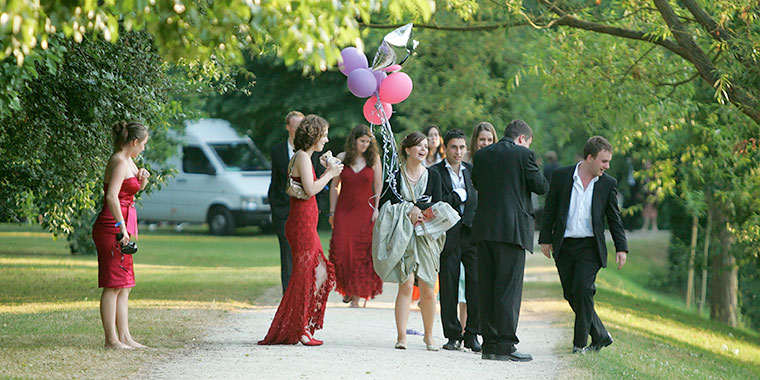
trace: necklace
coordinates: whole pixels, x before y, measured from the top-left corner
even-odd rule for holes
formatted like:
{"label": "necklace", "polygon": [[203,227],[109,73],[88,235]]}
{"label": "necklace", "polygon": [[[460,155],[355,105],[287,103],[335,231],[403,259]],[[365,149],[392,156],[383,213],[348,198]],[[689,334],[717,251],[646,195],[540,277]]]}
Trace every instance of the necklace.
{"label": "necklace", "polygon": [[419,173],[416,177],[416,179],[413,179],[409,174],[407,170],[404,170],[405,175],[409,182],[414,184],[418,182],[422,176],[422,175],[424,172],[424,170]]}

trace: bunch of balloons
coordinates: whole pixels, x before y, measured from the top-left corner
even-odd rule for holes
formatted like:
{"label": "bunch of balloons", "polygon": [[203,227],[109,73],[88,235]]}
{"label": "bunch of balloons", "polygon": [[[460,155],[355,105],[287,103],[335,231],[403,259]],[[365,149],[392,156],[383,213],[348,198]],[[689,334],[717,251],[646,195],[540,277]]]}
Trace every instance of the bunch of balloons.
{"label": "bunch of balloons", "polygon": [[[340,71],[348,77],[347,86],[351,93],[360,98],[368,98],[363,107],[363,113],[367,121],[372,124],[381,124],[391,118],[392,111],[392,105],[403,101],[411,94],[413,87],[412,79],[406,74],[400,71],[402,67],[398,64],[393,64],[385,67],[369,68],[367,56],[355,47],[346,47],[341,52],[342,61],[339,65]],[[378,101],[380,102],[384,116],[379,112]]]}

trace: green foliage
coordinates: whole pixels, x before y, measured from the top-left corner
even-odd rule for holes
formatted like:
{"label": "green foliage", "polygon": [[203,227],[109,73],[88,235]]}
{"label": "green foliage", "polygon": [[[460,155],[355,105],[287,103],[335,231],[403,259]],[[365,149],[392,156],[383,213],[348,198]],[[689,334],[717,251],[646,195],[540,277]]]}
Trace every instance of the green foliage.
{"label": "green foliage", "polygon": [[[72,233],[72,222],[82,223],[78,216],[92,214],[102,196],[105,163],[113,150],[110,125],[117,120],[137,120],[145,123],[151,129],[152,147],[144,153],[149,160],[161,163],[171,151],[167,138],[167,130],[174,115],[182,112],[178,104],[169,100],[169,93],[180,89],[180,84],[167,76],[163,60],[159,57],[150,37],[145,33],[128,32],[123,34],[118,45],[86,38],[79,44],[58,34],[50,38],[47,52],[58,52],[59,56],[50,55],[48,61],[38,60],[20,68],[7,59],[0,65],[7,71],[21,72],[33,67],[35,74],[16,83],[18,106],[0,114],[0,153],[4,158],[0,165],[0,214],[7,218],[40,214],[44,216],[43,224],[58,235]],[[167,172],[155,172],[152,181],[160,183]],[[90,227],[80,224],[82,233],[88,233]],[[73,244],[73,250],[87,245]],[[85,242],[86,236],[75,239]]]}
{"label": "green foliage", "polygon": [[298,61],[305,62],[305,68],[316,68],[322,71],[336,65],[339,55],[339,47],[354,44],[361,38],[357,20],[370,22],[372,13],[386,10],[392,21],[429,19],[433,11],[431,2],[427,0],[393,0],[380,2],[363,0],[340,1],[324,0],[297,2],[283,0],[265,1],[219,0],[215,1],[147,0],[123,0],[45,1],[43,6],[32,0],[0,0],[0,40],[2,44],[0,58],[13,56],[20,67],[27,56],[34,55],[38,46],[46,49],[51,35],[60,32],[77,42],[81,42],[89,32],[105,41],[116,42],[119,37],[121,23],[126,30],[147,31],[154,37],[162,56],[173,62],[181,58],[205,63],[214,57],[222,57],[240,63],[246,50],[259,52],[274,50],[290,66]]}

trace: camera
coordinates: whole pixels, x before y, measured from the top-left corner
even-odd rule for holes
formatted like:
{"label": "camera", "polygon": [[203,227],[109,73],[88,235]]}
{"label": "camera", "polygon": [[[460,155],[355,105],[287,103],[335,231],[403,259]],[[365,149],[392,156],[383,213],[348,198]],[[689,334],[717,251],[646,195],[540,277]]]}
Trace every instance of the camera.
{"label": "camera", "polygon": [[[121,252],[124,254],[133,254],[137,252],[137,246],[136,242],[132,241],[127,242],[129,243],[123,244],[120,243]],[[122,239],[123,235],[122,233],[118,233],[116,236],[116,240],[119,241]]]}

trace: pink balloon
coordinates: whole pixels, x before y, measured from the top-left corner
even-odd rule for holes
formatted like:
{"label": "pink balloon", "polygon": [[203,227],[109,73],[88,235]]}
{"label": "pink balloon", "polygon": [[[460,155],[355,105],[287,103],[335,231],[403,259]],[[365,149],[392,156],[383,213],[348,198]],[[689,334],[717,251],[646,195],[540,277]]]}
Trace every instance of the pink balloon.
{"label": "pink balloon", "polygon": [[395,65],[392,65],[382,69],[380,70],[387,72],[394,72],[398,71],[402,69],[402,66],[397,64],[393,64]]}
{"label": "pink balloon", "polygon": [[383,82],[379,90],[379,96],[382,102],[394,104],[404,101],[410,94],[412,92],[413,86],[411,78],[405,73],[401,72],[396,72],[389,75]]}
{"label": "pink balloon", "polygon": [[339,68],[342,73],[347,76],[353,71],[358,68],[368,69],[368,61],[366,55],[360,51],[355,47],[345,47],[341,52],[341,56],[342,60],[339,63]]}
{"label": "pink balloon", "polygon": [[[377,97],[373,96],[373,97],[368,98],[364,105],[363,109],[363,113],[366,120],[372,124],[382,124],[383,121],[377,109],[376,110]],[[392,108],[391,104],[381,102],[384,113],[387,121],[391,117],[392,113]]]}
{"label": "pink balloon", "polygon": [[349,74],[347,82],[348,87],[352,94],[363,99],[370,96],[377,90],[377,81],[375,75],[369,69],[357,68]]}
{"label": "pink balloon", "polygon": [[373,71],[373,74],[376,80],[376,87],[375,91],[379,91],[379,89],[382,83],[387,76],[386,72],[380,71]]}

